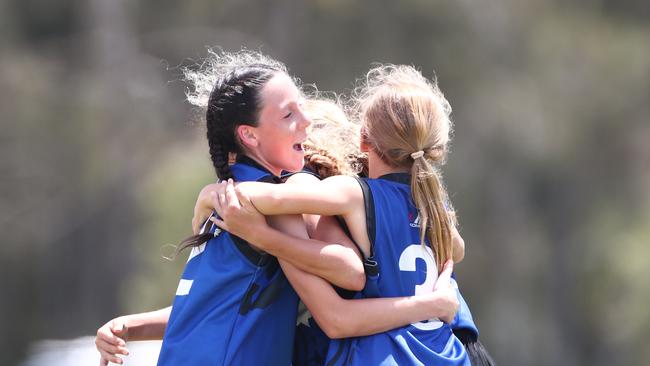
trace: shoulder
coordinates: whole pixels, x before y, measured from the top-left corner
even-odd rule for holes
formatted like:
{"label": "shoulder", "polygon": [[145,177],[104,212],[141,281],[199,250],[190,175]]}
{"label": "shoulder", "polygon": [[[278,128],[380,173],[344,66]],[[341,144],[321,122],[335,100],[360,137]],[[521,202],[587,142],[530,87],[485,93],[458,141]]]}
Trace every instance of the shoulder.
{"label": "shoulder", "polygon": [[360,190],[359,178],[351,176],[345,175],[338,175],[336,176],[332,176],[325,179],[322,182],[327,185],[346,190],[356,191]]}
{"label": "shoulder", "polygon": [[320,183],[321,185],[323,194],[333,194],[339,197],[339,199],[343,200],[352,205],[359,204],[359,207],[363,205],[364,196],[363,191],[358,178],[351,176],[341,175],[326,178]]}
{"label": "shoulder", "polygon": [[314,174],[306,171],[302,171],[290,175],[286,180],[285,183],[291,183],[295,184],[296,183],[300,184],[301,183],[311,183],[318,182],[321,180]]}

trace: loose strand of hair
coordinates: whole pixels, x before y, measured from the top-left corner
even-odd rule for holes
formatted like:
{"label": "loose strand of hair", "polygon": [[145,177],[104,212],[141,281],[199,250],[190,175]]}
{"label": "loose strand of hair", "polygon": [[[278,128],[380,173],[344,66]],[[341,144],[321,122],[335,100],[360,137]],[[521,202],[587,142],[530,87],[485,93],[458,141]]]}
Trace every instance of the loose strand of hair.
{"label": "loose strand of hair", "polygon": [[177,244],[175,249],[168,259],[173,260],[184,250],[188,248],[198,247],[209,240],[214,236],[212,233],[203,233],[201,234],[196,234],[191,236],[184,239],[178,244]]}

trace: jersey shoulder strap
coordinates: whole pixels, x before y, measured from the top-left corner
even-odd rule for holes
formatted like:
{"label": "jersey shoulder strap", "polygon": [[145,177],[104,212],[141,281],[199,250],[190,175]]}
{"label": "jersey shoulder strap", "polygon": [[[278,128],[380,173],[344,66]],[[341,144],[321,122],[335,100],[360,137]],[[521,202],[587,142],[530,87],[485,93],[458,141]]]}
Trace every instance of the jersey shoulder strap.
{"label": "jersey shoulder strap", "polygon": [[[367,232],[370,243],[370,255],[367,257],[364,256],[364,268],[366,275],[370,277],[377,276],[379,272],[379,265],[374,257],[374,249],[376,236],[375,219],[375,207],[372,192],[365,178],[355,177],[361,188],[363,193],[366,221]],[[362,251],[359,252],[363,255]]]}

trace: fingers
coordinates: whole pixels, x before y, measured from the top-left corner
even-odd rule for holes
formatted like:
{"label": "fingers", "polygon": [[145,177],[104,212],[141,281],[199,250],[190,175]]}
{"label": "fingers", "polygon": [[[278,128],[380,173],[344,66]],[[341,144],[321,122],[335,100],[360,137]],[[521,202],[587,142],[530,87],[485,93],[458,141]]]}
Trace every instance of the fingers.
{"label": "fingers", "polygon": [[210,221],[214,223],[218,227],[223,230],[228,231],[230,231],[226,223],[223,221],[213,216],[213,217],[210,218]]}
{"label": "fingers", "polygon": [[99,329],[96,336],[95,343],[97,348],[100,352],[103,351],[114,354],[117,353],[128,355],[128,351],[126,347],[126,343],[124,339],[117,336],[113,333],[117,330],[122,333],[126,333],[126,327],[122,324],[115,328],[121,328],[119,329],[114,329],[112,323],[110,327],[105,326]]}
{"label": "fingers", "polygon": [[106,323],[105,325],[98,329],[96,338],[95,339],[95,345],[100,354],[100,365],[106,365],[110,362],[118,364],[123,364],[123,360],[116,355],[128,355],[129,351],[126,347],[126,343],[123,337],[126,338],[128,331],[128,327],[118,318]]}
{"label": "fingers", "polygon": [[200,192],[194,208],[194,216],[192,220],[192,230],[194,234],[198,234],[200,231],[202,226],[206,221],[211,214],[213,210],[212,203],[211,194],[218,186],[218,184],[209,184],[203,188]]}
{"label": "fingers", "polygon": [[111,329],[114,335],[115,335],[121,338],[122,343],[124,343],[123,339],[125,339],[127,335],[128,331],[128,328],[124,323],[120,322],[118,324],[114,323]]}
{"label": "fingers", "polygon": [[214,209],[217,214],[220,215],[223,213],[223,209],[217,193],[217,192],[211,192],[210,194],[211,198]]}
{"label": "fingers", "polygon": [[447,261],[443,267],[443,270],[440,275],[439,278],[443,278],[447,281],[451,281],[451,276],[453,272],[454,267],[454,263],[451,259]]}
{"label": "fingers", "polygon": [[228,210],[239,210],[241,207],[239,199],[235,189],[234,183],[232,179],[228,179],[230,180],[219,183],[218,188],[216,192],[211,192],[212,198],[213,203],[215,210],[219,216],[223,217],[227,216]]}
{"label": "fingers", "polygon": [[117,345],[107,342],[104,340],[100,340],[96,341],[96,348],[101,352],[104,352],[111,355],[119,354],[128,355],[129,353],[128,349],[124,346]]}
{"label": "fingers", "polygon": [[448,260],[443,267],[442,271],[439,275],[435,285],[434,286],[434,290],[441,288],[443,286],[450,286],[451,284],[451,276],[453,272],[453,262],[452,260]]}
{"label": "fingers", "polygon": [[113,333],[113,330],[105,326],[98,330],[95,342],[98,348],[100,347],[100,342],[101,344],[105,343],[113,346],[125,346],[125,341],[121,338],[117,336]]}
{"label": "fingers", "polygon": [[227,181],[221,181],[218,186],[218,190],[216,191],[217,201],[222,211],[226,209],[228,207],[228,203],[226,197],[226,193]]}
{"label": "fingers", "polygon": [[105,352],[100,351],[100,366],[107,366],[109,362],[116,364],[123,364],[123,360],[119,357],[114,355],[109,354]]}
{"label": "fingers", "polygon": [[235,191],[234,184],[232,179],[228,179],[228,181],[226,185],[226,190],[225,194],[226,202],[229,208],[241,208],[240,203],[237,195]]}
{"label": "fingers", "polygon": [[235,191],[236,196],[241,205],[241,207],[248,209],[246,210],[251,210],[258,211],[254,204],[251,201],[249,196],[245,194],[240,190],[235,187],[234,191]]}
{"label": "fingers", "polygon": [[223,216],[225,208],[227,207],[226,203],[225,192],[225,186],[226,182],[221,182],[216,186],[217,190],[210,192],[211,199],[213,207],[219,216]]}
{"label": "fingers", "polygon": [[123,360],[117,356],[119,354],[124,355],[128,355],[129,351],[124,347],[117,347],[102,340],[97,340],[96,343],[97,350],[99,351],[101,359],[100,360],[100,365],[106,365],[110,362],[118,364],[122,364]]}

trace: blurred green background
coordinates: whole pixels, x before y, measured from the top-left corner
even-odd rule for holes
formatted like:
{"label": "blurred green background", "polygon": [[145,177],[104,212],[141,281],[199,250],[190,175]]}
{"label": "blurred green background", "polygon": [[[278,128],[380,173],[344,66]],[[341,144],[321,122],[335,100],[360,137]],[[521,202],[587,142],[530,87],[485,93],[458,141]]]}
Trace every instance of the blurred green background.
{"label": "blurred green background", "polygon": [[81,0],[65,1],[0,0],[0,224],[1,236],[0,365],[16,364],[25,357],[29,344],[39,339],[63,339],[94,334],[98,327],[116,315],[168,306],[185,260],[164,261],[165,247],[189,235],[193,204],[199,188],[214,179],[200,120],[185,101],[179,65],[191,65],[206,56],[206,46],[220,46],[227,50],[256,49],[286,62],[292,73],[324,90],[345,91],[375,62],[414,64],[431,78],[434,70],[454,110],[455,138],[445,174],[467,246],[466,260],[457,266],[458,277],[481,332],[481,338],[500,365],[642,365],[650,358],[650,284],[650,82],[650,2],[625,0],[554,1],[298,0],[259,1]]}

